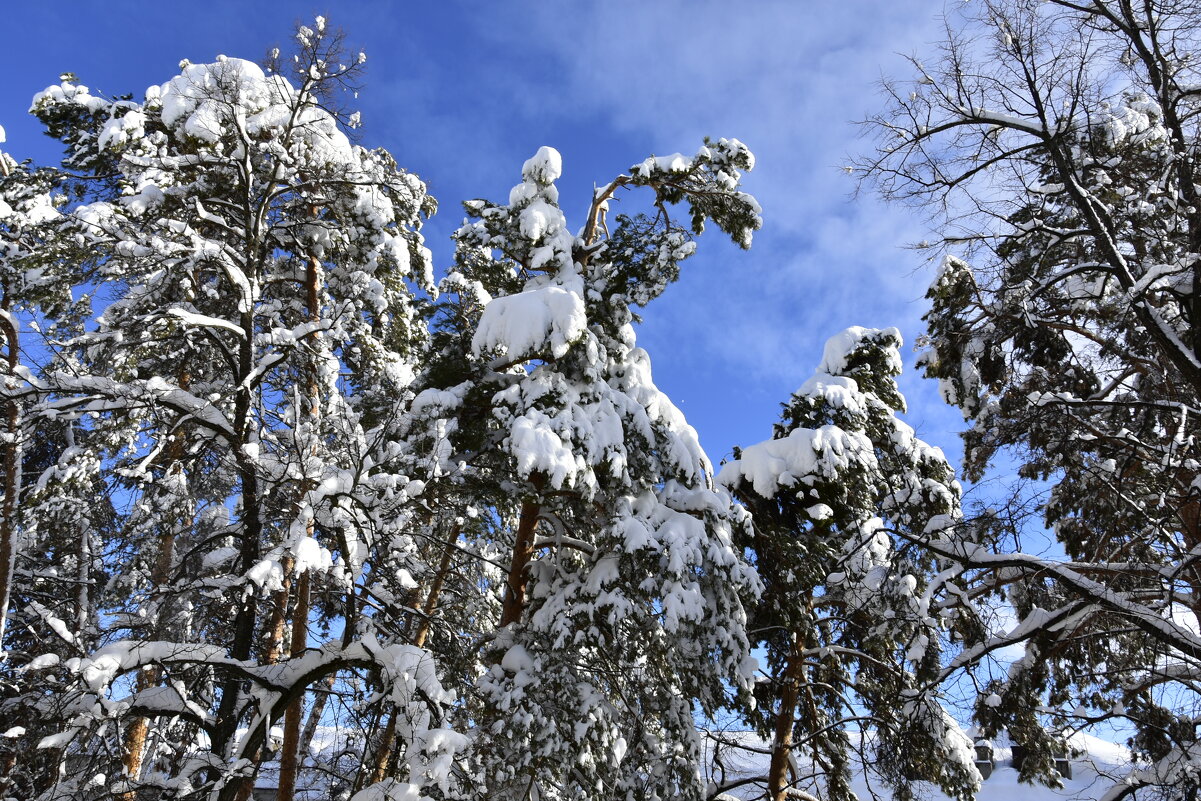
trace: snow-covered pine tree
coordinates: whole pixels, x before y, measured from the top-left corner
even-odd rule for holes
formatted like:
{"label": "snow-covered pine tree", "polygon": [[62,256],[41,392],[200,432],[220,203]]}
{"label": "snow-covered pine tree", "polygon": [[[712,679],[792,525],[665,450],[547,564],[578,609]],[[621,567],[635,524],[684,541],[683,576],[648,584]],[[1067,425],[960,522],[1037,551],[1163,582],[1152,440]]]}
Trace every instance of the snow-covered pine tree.
{"label": "snow-covered pine tree", "polygon": [[989,513],[980,524],[1000,541],[995,549],[952,554],[982,572],[979,593],[994,592],[1015,608],[1020,623],[1009,632],[979,632],[977,654],[1023,642],[1027,656],[983,685],[977,715],[988,729],[1007,727],[1037,756],[1022,769],[1027,778],[1050,770],[1048,729],[1085,728],[1115,720],[1138,731],[1130,742],[1150,767],[1134,771],[1123,793],[1154,784],[1177,797],[1195,796],[1201,747],[1195,723],[1201,648],[1195,622],[1201,612],[1201,518],[1197,416],[1201,403],[1201,203],[1198,192],[1201,109],[1197,95],[1201,16],[1195,2],[1051,2],[990,2],[966,9],[937,60],[917,63],[913,82],[889,85],[889,108],[874,121],[880,145],[865,173],[887,193],[948,213],[945,237],[952,251],[931,288],[925,367],[972,424],[965,436],[965,471],[972,480],[988,475],[992,461],[1016,459],[1019,474],[1042,492],[1017,499],[1040,514],[1056,538],[1061,556],[1019,553],[1022,531],[1005,514]]}
{"label": "snow-covered pine tree", "polygon": [[912,780],[934,781],[948,795],[969,800],[979,786],[971,740],[941,706],[938,696],[945,622],[940,613],[946,585],[935,578],[942,561],[912,541],[952,530],[959,514],[960,489],[942,452],[926,444],[896,415],[906,407],[895,380],[901,371],[899,331],[855,328],[829,339],[819,369],[789,400],[770,440],[739,450],[717,477],[752,513],[754,528],[737,543],[751,553],[766,589],[750,616],[753,643],[767,652],[766,674],[747,710],[749,720],[773,745],[767,776],[756,777],[769,801],[785,801],[794,789],[837,801],[856,798],[850,787],[854,751],[870,752],[863,760],[902,799],[913,797]]}
{"label": "snow-covered pine tree", "polygon": [[[0,225],[4,226],[0,240],[0,268],[3,272],[0,276],[0,325],[4,332],[6,357],[5,394],[10,396],[5,403],[6,424],[3,461],[3,484],[0,488],[3,498],[0,507],[0,655],[4,654],[4,641],[15,566],[16,506],[19,489],[19,466],[21,458],[20,404],[15,396],[18,390],[19,340],[19,324],[13,313],[13,296],[24,281],[23,262],[31,249],[28,228],[40,220],[30,218],[41,210],[57,216],[45,186],[28,186],[29,173],[0,150]],[[4,142],[4,132],[0,127],[0,143]]]}
{"label": "snow-covered pine tree", "polygon": [[[72,210],[63,230],[97,252],[95,280],[107,300],[95,327],[69,340],[39,386],[46,399],[36,414],[86,422],[90,447],[129,510],[106,599],[98,649],[65,649],[59,673],[72,707],[91,710],[68,719],[59,739],[78,770],[50,775],[46,794],[85,793],[96,775],[110,791],[216,792],[223,799],[241,795],[257,766],[268,727],[305,695],[307,686],[348,668],[373,671],[388,703],[400,709],[411,740],[436,723],[444,700],[428,656],[370,622],[374,602],[363,580],[373,559],[396,561],[394,529],[406,523],[405,503],[421,486],[386,470],[391,442],[362,423],[368,413],[375,426],[400,412],[423,334],[412,285],[431,288],[429,256],[416,229],[433,207],[420,180],[399,170],[388,154],[352,145],[328,102],[328,89],[356,73],[363,56],[343,57],[322,21],[298,30],[294,78],[236,59],[182,66],[180,76],[148,90],[144,101],[100,99],[70,78],[35,98],[34,111],[68,147],[67,165],[100,173],[84,204]],[[287,585],[305,571],[315,571],[339,637],[291,655],[282,639],[291,603]],[[153,727],[150,737],[128,733],[148,719]]]}
{"label": "snow-covered pine tree", "polygon": [[[476,722],[464,797],[543,798],[697,798],[701,796],[694,712],[712,712],[726,697],[723,681],[741,688],[750,680],[743,605],[757,592],[757,581],[732,544],[736,531],[747,525],[746,515],[712,484],[711,468],[683,416],[651,382],[649,358],[634,342],[632,307],[652,301],[676,276],[679,262],[694,252],[690,234],[671,220],[672,203],[684,203],[696,234],[710,220],[745,248],[759,222],[757,203],[738,188],[740,172],[753,166],[750,152],[736,140],[709,141],[698,153],[648,159],[597,191],[579,233],[573,236],[558,203],[559,153],[544,147],[529,160],[506,205],[473,200],[465,205],[472,220],[459,231],[457,268],[443,283],[445,303],[428,388],[418,399],[430,408],[431,449],[445,442],[448,468],[457,471],[460,492],[498,524],[487,531],[497,569],[484,574],[490,597],[471,622],[485,656],[459,689],[469,699],[461,714]],[[649,187],[657,216],[618,217],[609,231],[603,218],[612,195],[624,188]]]}

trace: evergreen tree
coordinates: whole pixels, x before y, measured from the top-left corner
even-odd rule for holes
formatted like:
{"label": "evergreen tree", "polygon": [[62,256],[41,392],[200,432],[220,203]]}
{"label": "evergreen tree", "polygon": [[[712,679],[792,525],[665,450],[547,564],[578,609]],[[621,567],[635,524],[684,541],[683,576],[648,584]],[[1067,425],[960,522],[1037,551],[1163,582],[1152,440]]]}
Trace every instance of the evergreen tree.
{"label": "evergreen tree", "polygon": [[[396,414],[413,371],[410,350],[422,337],[412,285],[430,287],[430,261],[416,228],[432,207],[420,181],[398,170],[388,154],[352,145],[328,106],[329,90],[355,73],[363,57],[345,59],[322,21],[298,30],[295,80],[235,58],[181,67],[181,75],[148,91],[145,101],[99,99],[69,77],[35,98],[34,111],[68,147],[67,165],[95,172],[100,181],[64,221],[61,236],[72,236],[100,253],[92,280],[114,296],[92,329],[70,338],[39,384],[39,416],[87,421],[89,461],[128,505],[113,575],[104,585],[102,631],[64,654],[66,697],[76,709],[100,701],[94,712],[73,718],[61,735],[64,758],[85,753],[97,772],[66,776],[46,792],[82,792],[93,775],[104,774],[112,791],[132,794],[142,787],[181,793],[213,788],[229,799],[249,789],[239,774],[262,759],[266,728],[303,698],[308,685],[353,665],[376,670],[390,693],[422,692],[434,706],[417,714],[428,723],[443,697],[430,670],[408,691],[395,684],[418,651],[375,635],[358,612],[369,557],[394,545],[384,509],[375,501],[387,487],[410,499],[419,486],[387,471],[387,442],[363,428],[363,414]],[[316,572],[342,613],[341,636],[312,652],[304,636],[309,575]],[[146,720],[161,723],[151,741],[146,741]],[[132,695],[121,676],[138,674]],[[291,617],[293,649],[283,640]],[[172,742],[182,730],[192,741]]]}
{"label": "evergreen tree", "polygon": [[959,517],[959,487],[942,452],[918,439],[911,428],[895,416],[906,407],[895,380],[901,371],[899,331],[851,328],[828,340],[819,370],[789,400],[770,440],[737,451],[718,477],[753,513],[753,533],[742,544],[752,555],[766,587],[749,623],[767,657],[767,680],[757,684],[750,719],[773,746],[767,776],[758,777],[771,801],[784,801],[795,788],[828,799],[852,799],[853,752],[860,751],[897,798],[913,798],[912,780],[929,780],[954,797],[969,799],[979,787],[972,741],[943,708],[938,693],[942,675],[947,603],[946,562],[912,542],[932,535],[952,536]]}
{"label": "evergreen tree", "polygon": [[[632,305],[646,305],[663,291],[694,247],[688,232],[671,221],[669,204],[685,203],[696,234],[710,220],[745,248],[759,222],[757,203],[737,188],[741,170],[752,167],[751,153],[737,140],[709,141],[696,155],[650,158],[598,190],[578,236],[572,236],[558,204],[559,154],[545,147],[527,162],[507,204],[466,203],[472,221],[458,232],[458,264],[442,286],[451,298],[437,342],[447,343],[430,374],[463,458],[462,480],[480,506],[496,509],[500,572],[488,581],[501,610],[483,637],[487,658],[464,692],[471,701],[464,711],[477,721],[472,760],[479,792],[492,797],[700,797],[695,711],[713,712],[725,699],[723,680],[742,687],[750,680],[742,608],[758,585],[733,545],[734,532],[746,525],[745,515],[713,484],[710,466],[682,415],[651,382],[649,358],[634,342]],[[602,222],[609,198],[626,186],[652,189],[657,217],[618,217],[611,233]]]}
{"label": "evergreen tree", "polygon": [[[0,748],[0,792],[33,795],[53,758],[45,750],[35,759],[19,759],[42,737],[56,731],[37,706],[58,689],[42,682],[38,671],[26,676],[29,665],[51,665],[64,645],[94,642],[97,605],[92,587],[101,579],[99,546],[104,534],[112,530],[113,515],[93,464],[76,445],[76,435],[86,436],[71,425],[30,415],[36,400],[36,365],[28,361],[27,341],[31,335],[66,336],[78,329],[81,306],[72,299],[71,286],[86,269],[87,258],[77,244],[58,235],[62,181],[57,171],[18,162],[0,151],[0,329],[3,339],[3,398],[5,427],[2,445],[2,500],[0,504],[0,678],[11,734]],[[58,461],[70,476],[47,492],[45,471],[53,471]]]}

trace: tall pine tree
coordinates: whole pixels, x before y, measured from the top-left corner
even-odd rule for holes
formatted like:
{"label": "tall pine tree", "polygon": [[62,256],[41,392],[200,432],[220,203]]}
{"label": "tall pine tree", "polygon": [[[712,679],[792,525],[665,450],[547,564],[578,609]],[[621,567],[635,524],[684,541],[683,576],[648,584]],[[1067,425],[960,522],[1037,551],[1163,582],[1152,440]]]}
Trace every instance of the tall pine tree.
{"label": "tall pine tree", "polygon": [[766,587],[749,623],[767,657],[766,680],[757,684],[749,719],[772,744],[767,776],[757,777],[770,801],[784,801],[794,789],[833,799],[855,799],[850,780],[860,758],[900,798],[913,798],[913,780],[929,780],[954,797],[970,799],[979,786],[972,741],[943,708],[939,695],[947,619],[942,613],[949,599],[943,560],[913,542],[928,536],[952,536],[959,517],[960,488],[942,452],[926,444],[896,415],[906,407],[895,380],[901,371],[899,331],[850,328],[827,341],[819,370],[790,398],[770,440],[737,451],[718,477],[751,511],[754,524],[749,536],[739,543],[751,553]]}

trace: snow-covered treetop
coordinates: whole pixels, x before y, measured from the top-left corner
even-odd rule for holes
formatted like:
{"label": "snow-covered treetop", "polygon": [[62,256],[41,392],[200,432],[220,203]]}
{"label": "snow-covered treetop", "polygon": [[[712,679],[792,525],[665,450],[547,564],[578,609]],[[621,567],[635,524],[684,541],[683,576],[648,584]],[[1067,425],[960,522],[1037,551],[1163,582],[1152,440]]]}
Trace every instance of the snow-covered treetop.
{"label": "snow-covered treetop", "polygon": [[[712,220],[743,248],[750,245],[752,232],[761,225],[760,209],[754,198],[739,189],[742,171],[754,167],[754,155],[737,139],[707,140],[694,156],[651,157],[596,191],[587,221],[578,235],[572,235],[559,205],[555,181],[562,172],[561,156],[554,148],[543,147],[523,165],[522,182],[513,188],[506,207],[479,200],[464,204],[472,219],[456,234],[461,247],[500,255],[500,261],[485,260],[492,275],[479,275],[490,296],[472,343],[475,353],[504,352],[511,361],[539,357],[561,358],[573,344],[584,341],[589,324],[601,323],[613,334],[632,320],[629,304],[645,305],[678,276],[679,262],[691,255],[695,247],[684,230],[670,221],[669,204],[686,203],[693,233],[701,233],[707,220]],[[659,214],[656,219],[619,217],[611,235],[605,222],[609,200],[621,187],[651,187]],[[585,284],[597,295],[585,298]]]}
{"label": "snow-covered treetop", "polygon": [[[511,189],[507,214],[515,224],[516,230],[488,232],[485,222],[460,232],[460,236],[472,239],[478,246],[499,249],[502,253],[515,252],[517,261],[532,277],[522,292],[489,300],[472,340],[472,349],[476,355],[489,351],[501,351],[513,360],[542,357],[562,358],[571,345],[581,340],[586,329],[583,283],[573,261],[574,238],[568,230],[565,217],[558,205],[558,192],[554,182],[562,174],[561,156],[555,149],[544,146],[523,165],[523,181]],[[507,211],[499,207],[480,208],[486,219],[499,219]]]}
{"label": "snow-covered treetop", "polygon": [[[421,338],[409,283],[433,290],[432,260],[418,231],[423,216],[435,208],[419,178],[398,169],[388,153],[351,144],[338,117],[323,104],[324,84],[343,74],[316,67],[293,80],[241,59],[221,57],[209,64],[182,63],[179,75],[147,90],[144,102],[99,99],[69,76],[35,97],[32,109],[68,147],[67,163],[94,171],[118,190],[76,207],[69,216],[82,241],[110,251],[97,265],[104,276],[125,281],[149,281],[147,288],[112,306],[104,316],[107,325],[125,325],[121,318],[141,314],[144,327],[183,327],[225,333],[246,328],[236,315],[254,309],[286,279],[269,273],[295,274],[309,258],[322,261],[328,298],[318,300],[332,315],[319,326],[335,342],[355,344],[344,355],[369,368],[381,381],[408,381],[392,347],[382,344],[392,336]],[[289,348],[315,331],[298,329],[299,318],[285,318],[307,302],[294,294],[264,337],[262,344]],[[216,282],[201,289],[169,289],[156,283],[175,279],[160,271],[163,263],[194,265],[194,279],[216,270]],[[95,182],[84,189],[91,195],[102,185]],[[216,303],[220,294],[232,302]]]}
{"label": "snow-covered treetop", "polygon": [[[900,447],[921,461],[946,462],[941,451],[914,438],[912,429],[893,415],[905,410],[905,402],[894,380],[902,371],[900,332],[895,328],[876,330],[856,326],[845,330],[827,340],[818,369],[794,394],[786,409],[787,423],[777,425],[775,438],[741,449],[738,458],[723,467],[718,481],[732,487],[746,482],[765,499],[788,487],[801,494],[816,480],[832,480],[857,464],[873,465],[878,447]],[[888,428],[888,438],[880,440],[882,424]]]}

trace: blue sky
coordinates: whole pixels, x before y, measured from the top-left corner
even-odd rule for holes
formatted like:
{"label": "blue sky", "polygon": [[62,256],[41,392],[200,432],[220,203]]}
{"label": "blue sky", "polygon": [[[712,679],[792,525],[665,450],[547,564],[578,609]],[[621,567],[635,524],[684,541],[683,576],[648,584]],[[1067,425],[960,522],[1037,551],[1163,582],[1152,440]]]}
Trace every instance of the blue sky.
{"label": "blue sky", "polygon": [[[750,252],[740,251],[716,235],[702,237],[678,284],[645,310],[639,341],[652,355],[656,381],[686,413],[714,462],[768,435],[782,401],[810,375],[827,337],[848,325],[899,326],[910,346],[921,331],[922,296],[933,272],[926,253],[902,247],[929,236],[926,224],[910,209],[884,207],[869,196],[851,200],[854,183],[838,168],[866,145],[853,124],[881,103],[875,85],[882,75],[907,75],[902,54],[926,52],[941,33],[941,4],[917,0],[818,2],[428,2],[230,2],[161,3],[109,2],[18,2],[3,12],[8,33],[0,53],[0,122],[8,133],[7,153],[49,164],[58,154],[25,111],[33,94],[70,70],[96,93],[135,94],[176,75],[180,59],[202,62],[221,54],[258,60],[273,45],[285,42],[294,24],[322,13],[368,55],[368,73],[357,105],[363,116],[362,144],[387,147],[405,167],[427,180],[442,209],[426,231],[439,268],[447,267],[452,251],[446,237],[462,220],[460,201],[474,196],[504,200],[524,161],[543,143],[562,151],[561,198],[574,228],[595,183],[603,183],[649,155],[694,151],[704,136],[740,138],[754,150],[759,164],[745,184],[763,203],[765,223]],[[910,423],[957,462],[959,416],[939,402],[935,385],[910,373],[903,384],[911,405]]]}

